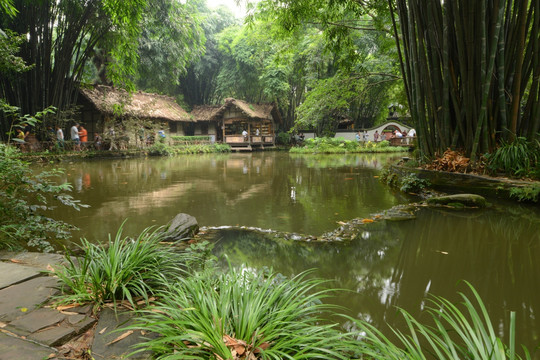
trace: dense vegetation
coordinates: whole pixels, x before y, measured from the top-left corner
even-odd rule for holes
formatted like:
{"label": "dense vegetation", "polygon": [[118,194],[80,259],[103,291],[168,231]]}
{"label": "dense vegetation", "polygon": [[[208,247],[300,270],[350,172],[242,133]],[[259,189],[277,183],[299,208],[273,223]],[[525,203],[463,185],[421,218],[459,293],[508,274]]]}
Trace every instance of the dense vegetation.
{"label": "dense vegetation", "polygon": [[325,137],[321,138],[306,139],[303,146],[293,147],[290,150],[291,153],[304,153],[302,154],[323,153],[331,154],[340,153],[379,153],[402,152],[406,152],[410,150],[406,147],[390,147],[388,141],[374,142],[362,142],[350,140],[346,140],[343,138],[330,138]]}
{"label": "dense vegetation", "polygon": [[[170,246],[159,244],[162,239],[160,229],[147,230],[137,239],[122,238],[121,228],[114,239],[109,239],[108,249],[86,243],[82,245],[83,257],[76,263],[66,254],[67,267],[54,270],[64,284],[62,301],[93,302],[98,308],[105,301],[114,301],[116,306],[127,299],[134,308],[144,306],[138,311],[140,316],[130,328],[158,334],[147,342],[139,343],[136,351],[151,350],[158,359],[281,359],[285,358],[304,359],[425,359],[434,354],[440,359],[472,358],[477,359],[520,359],[515,341],[515,313],[510,313],[509,339],[505,343],[497,334],[482,302],[475,290],[469,285],[471,297],[461,292],[462,304],[455,305],[443,298],[431,297],[424,312],[428,316],[419,321],[403,310],[399,310],[406,322],[404,329],[377,329],[365,321],[343,317],[347,324],[347,329],[330,320],[340,308],[324,303],[337,290],[328,288],[328,283],[314,277],[308,272],[289,278],[268,270],[257,271],[247,268],[230,268],[225,272],[218,267],[207,246],[203,244],[193,245],[185,251],[174,252]],[[385,334],[394,332],[397,340],[391,340]],[[526,359],[532,358],[526,349],[522,349]]]}

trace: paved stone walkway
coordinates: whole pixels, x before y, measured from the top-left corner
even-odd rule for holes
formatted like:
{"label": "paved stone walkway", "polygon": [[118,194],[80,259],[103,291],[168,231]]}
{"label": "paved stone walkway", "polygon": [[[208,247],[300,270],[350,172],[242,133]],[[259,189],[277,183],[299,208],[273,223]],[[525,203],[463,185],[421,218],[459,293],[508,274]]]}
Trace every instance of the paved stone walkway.
{"label": "paved stone walkway", "polygon": [[[113,341],[122,333],[110,333],[120,326],[124,326],[131,316],[130,312],[117,314],[108,309],[95,316],[90,305],[82,306],[61,310],[50,307],[51,298],[58,293],[58,280],[45,271],[53,268],[62,262],[63,256],[55,254],[25,253],[16,253],[2,252],[0,256],[0,360],[83,359],[89,359],[88,349],[95,360],[108,359],[122,359],[132,350],[130,346],[142,341],[140,334],[134,333],[118,341]],[[148,359],[151,355],[143,353],[131,358],[138,359]]]}

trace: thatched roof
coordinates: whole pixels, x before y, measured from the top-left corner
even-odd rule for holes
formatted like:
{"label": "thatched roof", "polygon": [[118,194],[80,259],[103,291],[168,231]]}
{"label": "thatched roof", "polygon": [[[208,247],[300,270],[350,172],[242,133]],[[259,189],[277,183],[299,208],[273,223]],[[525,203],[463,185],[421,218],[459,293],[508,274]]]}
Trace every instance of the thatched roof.
{"label": "thatched roof", "polygon": [[230,107],[235,106],[247,116],[250,120],[275,120],[281,123],[281,118],[276,104],[251,104],[241,100],[231,98],[227,98],[222,106],[215,106],[205,105],[195,106],[191,114],[195,121],[216,121],[222,118],[223,115]]}
{"label": "thatched roof", "polygon": [[195,121],[213,121],[217,120],[218,116],[217,117],[218,112],[222,106],[220,105],[195,105],[191,113],[192,116]]}
{"label": "thatched roof", "polygon": [[92,88],[80,88],[81,93],[101,112],[108,115],[112,115],[117,114],[119,109],[123,116],[135,117],[143,119],[158,119],[172,121],[194,121],[186,111],[176,103],[172,97],[167,96],[141,92],[137,92],[130,94],[124,90],[102,85],[98,85]]}

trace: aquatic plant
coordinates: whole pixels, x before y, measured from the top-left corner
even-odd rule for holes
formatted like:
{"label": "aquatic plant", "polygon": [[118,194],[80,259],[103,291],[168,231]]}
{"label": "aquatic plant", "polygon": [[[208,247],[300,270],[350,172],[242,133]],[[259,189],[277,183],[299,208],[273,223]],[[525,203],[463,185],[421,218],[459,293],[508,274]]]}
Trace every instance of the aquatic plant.
{"label": "aquatic plant", "polygon": [[231,268],[227,273],[215,272],[212,276],[206,273],[178,279],[161,294],[159,302],[143,312],[135,327],[162,335],[138,346],[141,350],[151,350],[160,359],[348,359],[347,353],[353,346],[344,338],[348,335],[338,330],[335,325],[321,325],[321,315],[334,308],[320,301],[329,296],[329,290],[320,290],[325,281],[310,278],[307,271],[289,279],[271,272]]}
{"label": "aquatic plant", "polygon": [[137,301],[142,299],[146,300],[160,288],[166,278],[179,276],[183,273],[182,266],[186,261],[185,255],[175,251],[170,247],[161,243],[163,236],[162,228],[147,228],[135,239],[123,236],[123,227],[124,223],[120,226],[113,240],[109,234],[108,242],[95,244],[85,239],[81,239],[80,249],[83,256],[76,257],[68,250],[65,256],[65,265],[53,270],[54,274],[59,277],[62,293],[58,299],[59,303],[81,303],[92,302],[96,307],[108,302],[112,302],[116,305],[120,301],[127,300],[135,307]]}

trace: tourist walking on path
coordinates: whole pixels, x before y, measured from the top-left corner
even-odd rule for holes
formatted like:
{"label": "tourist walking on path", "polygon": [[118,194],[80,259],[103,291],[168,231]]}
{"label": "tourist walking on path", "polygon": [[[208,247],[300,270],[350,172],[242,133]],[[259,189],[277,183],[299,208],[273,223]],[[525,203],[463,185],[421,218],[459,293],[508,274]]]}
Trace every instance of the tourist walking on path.
{"label": "tourist walking on path", "polygon": [[85,149],[87,144],[88,138],[88,133],[86,129],[81,125],[79,128],[79,132],[78,132],[80,139],[81,145],[82,143],[82,148]]}
{"label": "tourist walking on path", "polygon": [[74,150],[79,151],[80,151],[80,145],[79,128],[79,124],[77,123],[73,125],[70,130],[71,139],[73,142],[74,146]]}
{"label": "tourist walking on path", "polygon": [[63,131],[60,126],[56,126],[56,133],[57,145],[58,149],[64,149],[64,135]]}

